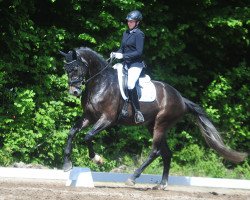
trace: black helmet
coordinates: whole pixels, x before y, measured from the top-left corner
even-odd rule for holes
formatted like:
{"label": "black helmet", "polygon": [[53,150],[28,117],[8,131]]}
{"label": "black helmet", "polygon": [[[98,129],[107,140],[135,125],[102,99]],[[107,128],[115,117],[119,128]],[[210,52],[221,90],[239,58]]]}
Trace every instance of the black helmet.
{"label": "black helmet", "polygon": [[142,15],[140,11],[136,10],[129,12],[126,18],[126,20],[130,20],[141,21],[142,19]]}

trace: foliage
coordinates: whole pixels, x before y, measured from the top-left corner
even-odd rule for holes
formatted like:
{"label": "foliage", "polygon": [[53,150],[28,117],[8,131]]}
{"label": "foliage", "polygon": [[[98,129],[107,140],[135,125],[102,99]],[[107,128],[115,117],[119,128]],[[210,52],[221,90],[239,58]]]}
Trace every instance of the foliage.
{"label": "foliage", "polygon": [[245,80],[250,80],[249,71],[249,66],[247,69],[245,61],[244,63],[240,63],[240,65],[227,72],[224,76],[220,75],[210,84],[206,93],[203,100],[208,114],[216,121],[222,123],[221,128],[228,131],[223,134],[224,138],[231,147],[237,149],[245,149],[247,150],[250,144],[250,131],[249,126],[250,112],[246,109],[249,105],[250,99],[250,95],[249,84],[246,83]]}
{"label": "foliage", "polygon": [[[97,1],[83,0],[62,1],[56,0],[12,0],[8,1],[0,1],[0,47],[0,165],[9,165],[16,161],[40,163],[52,167],[60,167],[62,163],[63,151],[68,132],[73,123],[82,112],[80,105],[80,100],[67,94],[67,77],[63,69],[63,62],[57,50],[67,51],[75,47],[87,46],[107,57],[111,51],[116,51],[119,47],[122,33],[126,28],[125,18],[127,13],[133,9],[140,9],[144,15],[141,27],[146,34],[145,45],[145,60],[148,66],[147,71],[154,79],[166,82],[178,89],[182,95],[203,106],[210,117],[221,132],[226,144],[232,148],[243,151],[249,151],[250,146],[249,113],[250,96],[249,79],[249,46],[250,6],[247,0],[234,1],[210,0],[192,1],[126,0]],[[249,171],[249,160],[239,165],[233,165],[218,158],[207,146],[191,116],[188,116],[168,132],[168,143],[174,154],[171,173],[176,174],[221,177],[227,176],[234,177],[250,178]],[[88,152],[82,140],[87,130],[82,131],[75,139],[73,152],[74,164],[82,166],[86,165],[97,171],[107,171],[123,163],[130,166],[129,170],[142,163],[149,151],[152,140],[146,129],[139,127],[113,127],[101,133],[95,138],[95,150],[106,157],[106,164],[101,167],[92,164],[88,157]],[[158,158],[144,173],[161,173],[161,162]]]}

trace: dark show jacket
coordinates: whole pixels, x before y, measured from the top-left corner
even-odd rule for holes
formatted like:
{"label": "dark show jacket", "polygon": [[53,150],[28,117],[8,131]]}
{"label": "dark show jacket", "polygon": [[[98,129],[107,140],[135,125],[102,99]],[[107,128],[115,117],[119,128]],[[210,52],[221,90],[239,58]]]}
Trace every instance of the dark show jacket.
{"label": "dark show jacket", "polygon": [[122,53],[123,55],[123,59],[125,63],[129,67],[135,66],[136,67],[144,67],[142,55],[143,54],[144,40],[145,36],[143,32],[138,28],[134,29],[132,31],[128,30],[123,33],[123,36],[120,49],[116,52]]}

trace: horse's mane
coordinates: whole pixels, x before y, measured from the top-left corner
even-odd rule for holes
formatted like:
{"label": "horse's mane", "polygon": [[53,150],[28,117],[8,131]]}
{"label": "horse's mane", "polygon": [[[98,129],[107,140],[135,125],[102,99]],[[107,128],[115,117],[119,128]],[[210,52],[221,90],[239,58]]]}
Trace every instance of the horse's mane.
{"label": "horse's mane", "polygon": [[91,57],[92,58],[97,58],[97,62],[99,62],[101,67],[103,68],[104,67],[108,64],[106,60],[103,58],[104,57],[90,48],[86,47],[80,47],[75,49],[77,53],[78,52],[81,55],[86,55]]}

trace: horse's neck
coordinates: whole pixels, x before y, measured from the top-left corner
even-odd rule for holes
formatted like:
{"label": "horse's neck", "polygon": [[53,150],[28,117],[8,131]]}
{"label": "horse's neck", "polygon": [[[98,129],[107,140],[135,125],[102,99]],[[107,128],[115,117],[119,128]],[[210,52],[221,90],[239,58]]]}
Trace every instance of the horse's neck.
{"label": "horse's neck", "polygon": [[[92,79],[91,80],[89,86],[92,89],[88,92],[95,91],[97,91],[99,87],[100,88],[104,88],[108,89],[112,82],[113,84],[116,79],[114,78],[116,77],[114,71],[110,69],[104,69],[105,70],[95,73],[92,77],[94,78]],[[102,70],[104,68],[100,69]],[[118,80],[117,83],[118,85]]]}
{"label": "horse's neck", "polygon": [[[85,53],[82,54],[85,56],[83,56],[86,61],[87,61],[88,65],[88,78],[91,79],[91,83],[93,81],[95,82],[99,82],[102,84],[105,84],[100,82],[108,82],[109,82],[110,76],[111,75],[107,72],[110,71],[106,69],[107,65],[108,65],[103,59],[99,57],[100,56],[92,51],[87,50]],[[101,73],[101,77],[100,75]]]}
{"label": "horse's neck", "polygon": [[89,66],[89,75],[90,77],[94,76],[102,71],[103,69],[102,65],[99,63],[95,64],[91,64],[93,65]]}

